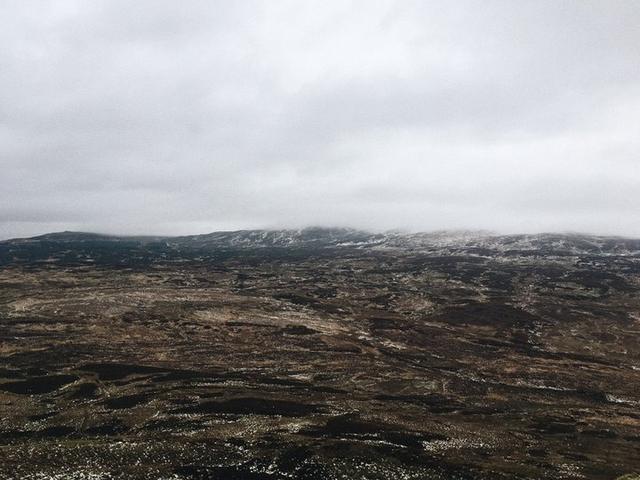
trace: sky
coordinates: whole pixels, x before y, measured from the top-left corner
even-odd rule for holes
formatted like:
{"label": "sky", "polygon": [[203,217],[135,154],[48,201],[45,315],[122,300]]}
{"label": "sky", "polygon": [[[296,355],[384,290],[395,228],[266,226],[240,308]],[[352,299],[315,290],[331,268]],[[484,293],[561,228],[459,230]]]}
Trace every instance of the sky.
{"label": "sky", "polygon": [[299,228],[307,226],[345,226],[372,230],[401,229],[412,231],[480,229],[506,233],[560,231],[640,236],[640,3],[636,0],[401,0],[397,1],[299,0],[135,0],[3,0],[0,4],[0,238],[28,236],[54,231],[73,230],[123,234],[190,234],[250,228]]}

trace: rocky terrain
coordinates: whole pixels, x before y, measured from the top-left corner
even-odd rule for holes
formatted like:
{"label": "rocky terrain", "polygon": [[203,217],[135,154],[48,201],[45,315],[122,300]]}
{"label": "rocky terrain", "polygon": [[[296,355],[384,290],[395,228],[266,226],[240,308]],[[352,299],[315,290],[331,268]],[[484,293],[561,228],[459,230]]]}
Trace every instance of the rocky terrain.
{"label": "rocky terrain", "polygon": [[612,479],[640,472],[640,240],[572,235],[494,236],[488,233],[376,234],[344,229],[309,229],[298,231],[243,231],[184,237],[117,237],[67,232],[0,243],[0,479],[248,479]]}

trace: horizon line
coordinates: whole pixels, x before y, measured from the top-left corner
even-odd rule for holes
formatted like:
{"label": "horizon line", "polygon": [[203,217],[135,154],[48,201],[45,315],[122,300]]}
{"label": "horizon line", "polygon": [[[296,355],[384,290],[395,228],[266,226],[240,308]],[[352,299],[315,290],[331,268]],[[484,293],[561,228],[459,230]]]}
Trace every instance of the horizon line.
{"label": "horizon line", "polygon": [[600,238],[610,238],[634,240],[640,239],[640,235],[636,236],[620,234],[603,234],[583,231],[567,230],[528,232],[499,232],[494,230],[457,228],[452,229],[416,230],[401,228],[395,228],[380,230],[340,226],[328,226],[313,225],[299,228],[290,228],[286,227],[280,228],[269,227],[265,228],[247,228],[224,230],[216,230],[199,233],[176,235],[156,234],[150,233],[138,234],[116,233],[104,231],[66,230],[47,232],[31,236],[20,237],[0,238],[0,242],[7,242],[21,240],[35,240],[41,237],[66,234],[89,235],[117,238],[146,238],[167,239],[203,236],[217,234],[227,234],[247,232],[299,232],[311,230],[338,230],[351,231],[374,235],[383,235],[387,234],[408,235],[467,234],[488,237],[533,236],[555,235],[568,236],[578,236]]}

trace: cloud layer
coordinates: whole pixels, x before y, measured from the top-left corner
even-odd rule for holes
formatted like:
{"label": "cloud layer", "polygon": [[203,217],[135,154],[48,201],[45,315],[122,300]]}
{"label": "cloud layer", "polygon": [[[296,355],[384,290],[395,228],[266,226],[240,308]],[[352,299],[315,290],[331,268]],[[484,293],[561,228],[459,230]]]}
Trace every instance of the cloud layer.
{"label": "cloud layer", "polygon": [[120,233],[188,234],[223,229],[339,225],[373,229],[404,228],[415,230],[478,228],[508,232],[570,230],[640,236],[640,2],[633,0],[551,0],[371,1],[272,1],[59,0],[53,1],[5,0],[0,7],[0,239],[67,229]]}

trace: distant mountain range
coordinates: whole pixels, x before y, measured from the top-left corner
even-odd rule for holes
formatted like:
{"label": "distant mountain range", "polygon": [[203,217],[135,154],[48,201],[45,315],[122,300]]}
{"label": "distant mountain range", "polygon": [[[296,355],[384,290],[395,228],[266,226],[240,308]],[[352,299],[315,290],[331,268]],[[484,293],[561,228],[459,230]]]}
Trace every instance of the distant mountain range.
{"label": "distant mountain range", "polygon": [[406,233],[394,231],[382,233],[374,233],[348,228],[313,228],[302,229],[221,231],[207,234],[171,237],[153,236],[117,236],[78,232],[57,232],[29,238],[0,241],[0,264],[47,262],[79,264],[88,263],[128,263],[209,258],[244,252],[285,255],[289,253],[323,254],[338,249],[343,252],[351,250],[400,250],[445,255],[510,256],[519,255],[569,256],[574,255],[640,255],[640,239],[573,234],[536,234],[500,235],[479,231],[447,231],[424,233]]}

